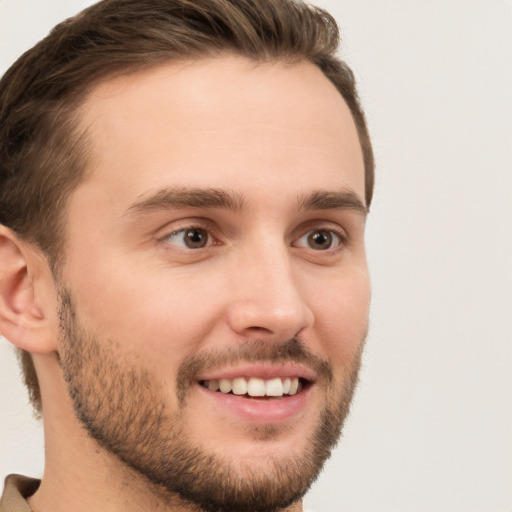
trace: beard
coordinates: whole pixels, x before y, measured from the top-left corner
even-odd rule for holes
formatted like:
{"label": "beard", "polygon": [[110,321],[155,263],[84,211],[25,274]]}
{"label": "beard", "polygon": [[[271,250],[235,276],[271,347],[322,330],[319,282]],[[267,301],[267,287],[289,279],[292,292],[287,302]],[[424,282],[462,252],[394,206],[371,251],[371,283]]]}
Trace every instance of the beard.
{"label": "beard", "polygon": [[[166,403],[166,390],[150,370],[121,350],[121,343],[99,337],[82,325],[73,306],[70,293],[62,288],[60,295],[61,366],[76,416],[88,433],[100,446],[138,474],[160,498],[169,503],[176,497],[206,512],[271,512],[281,510],[300,500],[316,478],[339,438],[357,382],[364,339],[360,343],[358,352],[340,380],[335,380],[329,363],[312,353],[300,339],[294,338],[283,343],[252,342],[242,343],[229,350],[202,352],[188,358],[180,366],[176,380],[177,409],[171,411]],[[300,455],[273,456],[258,467],[240,460],[234,461],[205,450],[197,440],[192,439],[187,428],[187,400],[198,372],[224,364],[242,362],[302,363],[313,369],[319,378],[314,384],[324,388],[325,401],[314,430],[304,434],[308,436],[306,447]],[[253,426],[251,432],[256,442],[270,442],[286,432],[278,425]]]}

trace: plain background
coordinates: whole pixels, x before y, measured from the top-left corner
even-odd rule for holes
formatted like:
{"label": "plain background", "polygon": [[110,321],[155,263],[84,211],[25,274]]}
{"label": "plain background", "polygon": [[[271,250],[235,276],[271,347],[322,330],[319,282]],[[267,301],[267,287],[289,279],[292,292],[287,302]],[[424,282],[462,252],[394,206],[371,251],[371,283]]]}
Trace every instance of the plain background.
{"label": "plain background", "polygon": [[[503,0],[324,0],[317,3],[328,8],[339,21],[343,41],[342,54],[355,69],[375,146],[377,161],[377,188],[368,228],[368,245],[373,284],[372,322],[360,385],[341,443],[306,499],[306,508],[316,512],[434,512],[512,512],[512,504],[512,92],[512,2]],[[42,428],[33,420],[14,357],[7,342],[0,339],[0,477],[13,471],[40,477],[43,465]],[[86,0],[0,0],[0,73],[56,23],[91,3]]]}

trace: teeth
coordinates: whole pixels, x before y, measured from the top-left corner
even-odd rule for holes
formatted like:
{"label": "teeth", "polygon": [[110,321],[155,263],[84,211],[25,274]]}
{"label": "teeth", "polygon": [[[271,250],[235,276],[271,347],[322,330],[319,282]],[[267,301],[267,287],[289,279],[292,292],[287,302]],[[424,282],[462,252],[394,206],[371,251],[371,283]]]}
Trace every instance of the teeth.
{"label": "teeth", "polygon": [[234,378],[233,381],[232,386],[232,390],[235,395],[243,395],[247,393],[248,391],[248,385],[247,381],[243,378]]}
{"label": "teeth", "polygon": [[282,380],[280,378],[276,378],[271,380],[266,381],[265,386],[266,396],[282,396],[283,394],[283,388],[284,388]]}
{"label": "teeth", "polygon": [[265,396],[266,391],[265,386],[265,382],[263,379],[255,378],[250,378],[248,382],[248,396],[259,397]]}
{"label": "teeth", "polygon": [[291,379],[290,389],[289,394],[292,395],[296,394],[298,390],[298,386],[299,382],[298,379]]}
{"label": "teeth", "polygon": [[290,378],[275,378],[267,380],[253,377],[248,379],[241,377],[237,377],[232,380],[226,379],[203,381],[202,385],[212,391],[219,391],[225,394],[230,393],[237,395],[243,395],[247,394],[253,397],[280,397],[284,395],[294,395],[301,391],[303,386],[298,377]]}
{"label": "teeth", "polygon": [[229,393],[232,389],[232,385],[230,380],[226,379],[220,379],[219,383],[220,391],[223,393]]}
{"label": "teeth", "polygon": [[219,381],[217,380],[212,380],[208,381],[208,386],[207,384],[208,389],[212,390],[213,391],[217,391],[220,389],[219,386]]}

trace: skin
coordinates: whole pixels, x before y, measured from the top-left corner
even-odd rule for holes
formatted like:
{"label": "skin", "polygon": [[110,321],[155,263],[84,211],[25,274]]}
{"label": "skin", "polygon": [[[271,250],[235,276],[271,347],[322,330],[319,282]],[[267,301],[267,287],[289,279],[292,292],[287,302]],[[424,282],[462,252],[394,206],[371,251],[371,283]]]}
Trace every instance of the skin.
{"label": "skin", "polygon": [[[96,87],[80,111],[80,124],[87,129],[93,143],[92,164],[87,179],[72,193],[67,208],[67,250],[58,284],[54,280],[43,257],[4,229],[0,234],[4,253],[13,252],[11,269],[25,267],[25,277],[16,300],[24,312],[26,329],[4,326],[10,341],[32,352],[42,387],[46,443],[46,467],[41,487],[29,501],[35,512],[74,510],[198,510],[175,497],[162,498],[151,484],[88,436],[75,416],[58,356],[66,356],[66,345],[59,328],[59,286],[64,283],[71,296],[81,324],[121,366],[150,372],[166,412],[179,418],[180,426],[203,452],[222,456],[246,478],[263,473],[288,457],[299,457],[307,451],[326,403],[334,405],[344,398],[343,382],[356,372],[367,328],[370,290],[364,243],[364,166],[356,129],[347,106],[332,84],[310,62],[257,64],[233,56],[183,63],[169,63],[148,71],[115,78]],[[312,383],[301,408],[280,421],[244,419],[204,393],[196,381],[210,373],[235,372],[244,362],[240,356],[202,368],[180,397],[177,377],[181,366],[196,355],[226,354],[250,343],[267,347],[277,346],[298,337],[312,354],[329,366],[333,378]],[[219,190],[231,198],[231,204],[219,207],[170,203],[168,191]],[[208,233],[208,245],[194,250],[183,245],[183,230],[196,226]],[[336,204],[303,204],[314,193],[338,193]],[[331,246],[321,251],[307,236],[319,230],[332,236]],[[300,501],[288,510],[303,510]]]}

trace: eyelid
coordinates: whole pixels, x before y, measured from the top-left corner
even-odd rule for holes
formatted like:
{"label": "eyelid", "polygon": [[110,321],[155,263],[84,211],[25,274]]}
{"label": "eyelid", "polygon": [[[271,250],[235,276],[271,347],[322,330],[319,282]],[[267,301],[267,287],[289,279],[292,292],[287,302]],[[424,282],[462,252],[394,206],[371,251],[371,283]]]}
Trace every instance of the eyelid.
{"label": "eyelid", "polygon": [[296,236],[295,238],[298,238],[309,232],[314,231],[329,231],[334,233],[340,237],[344,241],[348,240],[348,234],[346,230],[341,226],[339,222],[325,219],[313,219],[307,221],[303,223],[295,230]]}
{"label": "eyelid", "polygon": [[213,242],[208,244],[205,248],[209,247],[218,243],[217,237],[214,235],[215,230],[212,224],[201,219],[189,218],[169,223],[158,231],[162,233],[157,235],[157,241],[178,247],[176,244],[172,244],[165,241],[171,236],[188,230],[199,229],[206,231],[209,237]]}
{"label": "eyelid", "polygon": [[[338,223],[330,220],[322,219],[312,219],[302,224],[296,231],[296,236],[294,236],[292,246],[301,249],[305,249],[312,253],[319,255],[334,255],[342,251],[346,247],[349,242],[349,236],[346,230]],[[305,244],[298,244],[298,241],[304,237],[315,231],[324,231],[332,233],[337,238],[339,242],[334,246],[327,249],[315,249]]]}
{"label": "eyelid", "polygon": [[[303,247],[301,246],[308,247],[305,245],[299,245],[297,242],[308,236],[312,233],[317,232],[325,232],[333,234],[334,236],[339,242],[336,246],[344,245],[344,238],[343,234],[336,230],[332,229],[318,228],[314,228],[316,229],[311,229],[303,233],[296,241],[293,245],[297,247]],[[326,249],[326,251],[328,250],[330,249]]]}
{"label": "eyelid", "polygon": [[173,233],[186,229],[197,228],[204,229],[210,231],[213,229],[212,223],[202,218],[198,217],[188,217],[173,220],[164,224],[155,231],[155,235],[157,239],[163,239]]}
{"label": "eyelid", "polygon": [[[184,231],[196,229],[201,229],[206,231],[209,238],[209,242],[205,247],[194,249],[181,247],[185,251],[199,251],[199,249],[205,250],[216,245],[224,245],[219,238],[217,225],[208,219],[191,217],[179,219],[168,223],[157,231],[156,236],[156,241],[180,250],[180,245],[167,242],[166,240],[173,235]],[[349,241],[349,237],[345,229],[336,222],[329,220],[312,219],[303,223],[295,229],[295,233],[292,237],[292,247],[303,247],[308,248],[308,246],[296,245],[298,240],[310,233],[316,231],[325,231],[330,232],[339,239],[339,243],[334,247],[322,251],[311,248],[315,252],[322,252],[326,254],[336,252],[346,246]]]}

